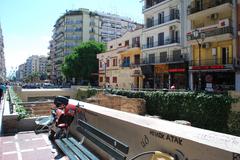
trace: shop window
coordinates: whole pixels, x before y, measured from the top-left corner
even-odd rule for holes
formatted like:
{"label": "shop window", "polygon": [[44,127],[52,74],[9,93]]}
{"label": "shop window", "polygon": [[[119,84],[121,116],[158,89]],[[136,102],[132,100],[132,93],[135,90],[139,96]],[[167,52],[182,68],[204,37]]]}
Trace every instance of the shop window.
{"label": "shop window", "polygon": [[103,77],[99,77],[99,82],[103,82]]}
{"label": "shop window", "polygon": [[117,83],[117,77],[113,77],[113,78],[112,82],[115,83]]}

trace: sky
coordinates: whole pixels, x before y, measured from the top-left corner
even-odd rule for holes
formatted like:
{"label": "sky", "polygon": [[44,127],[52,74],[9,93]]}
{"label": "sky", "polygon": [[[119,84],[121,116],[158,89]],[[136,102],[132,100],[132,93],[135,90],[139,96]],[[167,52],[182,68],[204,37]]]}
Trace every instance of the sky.
{"label": "sky", "polygon": [[52,34],[53,26],[58,18],[66,12],[66,10],[76,9],[83,8],[87,8],[93,11],[102,11],[106,13],[110,13],[117,14],[122,16],[131,18],[134,21],[141,23],[143,22],[142,3],[138,0],[70,0],[0,0],[0,24],[2,28],[4,39],[4,49],[6,62],[6,66],[8,74],[14,70],[21,64],[25,62],[28,57],[32,55],[47,55],[49,51],[48,46],[51,39]]}

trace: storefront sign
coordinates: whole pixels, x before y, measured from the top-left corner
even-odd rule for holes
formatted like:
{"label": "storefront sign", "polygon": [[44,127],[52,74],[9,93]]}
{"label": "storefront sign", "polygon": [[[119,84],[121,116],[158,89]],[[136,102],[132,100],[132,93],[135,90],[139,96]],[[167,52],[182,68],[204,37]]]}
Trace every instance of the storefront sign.
{"label": "storefront sign", "polygon": [[162,65],[156,65],[154,66],[155,74],[164,73],[164,72],[168,72],[168,65],[164,64]]}
{"label": "storefront sign", "polygon": [[169,69],[168,72],[185,72],[185,69],[181,68],[178,68],[174,69]]}
{"label": "storefront sign", "polygon": [[222,65],[215,65],[211,66],[192,66],[192,70],[201,70],[214,69],[224,69],[224,66]]}

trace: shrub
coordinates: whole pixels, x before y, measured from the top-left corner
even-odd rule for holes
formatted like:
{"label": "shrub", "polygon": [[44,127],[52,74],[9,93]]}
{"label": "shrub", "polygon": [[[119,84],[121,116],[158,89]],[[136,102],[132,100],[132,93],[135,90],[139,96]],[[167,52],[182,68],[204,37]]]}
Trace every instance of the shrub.
{"label": "shrub", "polygon": [[193,126],[197,127],[226,133],[228,130],[228,120],[232,103],[234,102],[234,99],[227,95],[219,94],[204,93],[190,92],[175,92],[145,91],[135,92],[137,91],[115,90],[110,90],[107,92],[114,94],[125,96],[132,98],[142,98],[146,100],[146,106],[147,114],[160,116],[164,119],[169,120],[185,120],[190,121]]}

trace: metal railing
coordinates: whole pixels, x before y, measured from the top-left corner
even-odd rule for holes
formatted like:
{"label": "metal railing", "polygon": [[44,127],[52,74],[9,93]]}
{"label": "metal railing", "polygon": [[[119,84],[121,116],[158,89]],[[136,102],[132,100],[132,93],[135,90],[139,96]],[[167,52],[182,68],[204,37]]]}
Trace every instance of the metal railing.
{"label": "metal railing", "polygon": [[172,56],[174,55],[163,57],[158,56],[143,58],[141,59],[141,63],[142,65],[147,64],[154,64],[169,63],[178,63],[176,62],[182,63],[186,61],[188,61],[188,57],[187,54],[178,54],[180,55]]}
{"label": "metal railing", "polygon": [[201,11],[211,8],[221,5],[225,3],[232,3],[232,0],[212,0],[208,3],[205,3],[204,1],[203,5],[199,6],[195,6],[193,7],[189,6],[188,9],[188,15],[196,13],[200,11]]}
{"label": "metal railing", "polygon": [[163,41],[157,41],[153,43],[145,44],[142,45],[142,49],[150,48],[166,45],[176,43],[180,43],[180,39],[179,38],[177,39],[166,39]]}
{"label": "metal railing", "polygon": [[[201,59],[200,62],[201,66],[205,66],[220,65],[233,64],[233,59],[232,57],[228,57],[227,59],[220,58],[212,59]],[[199,60],[193,60],[189,62],[189,66],[199,66]]]}
{"label": "metal railing", "polygon": [[[219,28],[207,31],[202,31],[205,33],[205,37],[210,37],[218,35],[230,33],[231,35],[233,32],[233,28],[230,26],[227,27]],[[199,39],[201,37],[197,38],[194,38],[193,34],[192,33],[187,35],[187,39],[188,41],[191,40]]]}
{"label": "metal railing", "polygon": [[148,22],[145,24],[146,28],[148,28],[162,24],[169,22],[173,20],[177,20],[178,19],[179,21],[180,17],[179,14],[171,14],[173,15],[164,16],[163,19],[156,19],[152,21]]}
{"label": "metal railing", "polygon": [[164,0],[154,0],[154,2],[152,4],[144,5],[142,9],[142,11],[143,11],[156,5],[160,3],[166,1]]}

